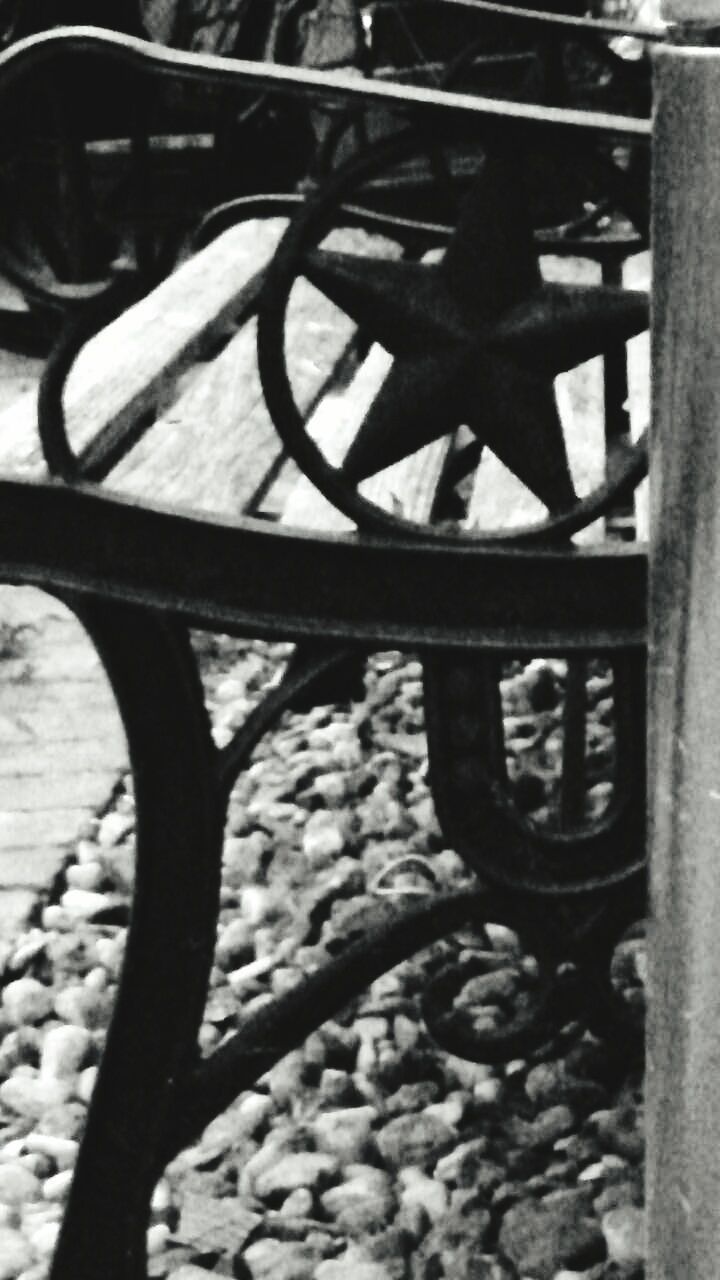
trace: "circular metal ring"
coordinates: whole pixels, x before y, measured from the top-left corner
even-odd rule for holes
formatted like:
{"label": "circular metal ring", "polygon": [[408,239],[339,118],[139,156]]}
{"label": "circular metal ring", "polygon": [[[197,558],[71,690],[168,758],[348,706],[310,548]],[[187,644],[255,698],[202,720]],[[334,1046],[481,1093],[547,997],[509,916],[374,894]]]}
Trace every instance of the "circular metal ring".
{"label": "circular metal ring", "polygon": [[[632,445],[624,445],[608,462],[608,478],[569,507],[531,525],[508,529],[473,531],[420,524],[373,504],[361,495],[340,468],[330,464],[317,443],[308,436],[304,417],[294,397],[285,351],[285,325],[290,295],[296,280],[303,272],[304,257],[332,229],[338,211],[356,186],[377,177],[389,165],[400,161],[419,146],[414,130],[377,146],[338,172],[311,198],[286,232],[269,267],[258,310],[258,362],[263,390],[270,414],[288,452],[327,499],[361,528],[396,536],[429,538],[459,546],[498,541],[526,545],[565,540],[608,512],[636,488],[647,472],[647,450],[645,434]],[[395,232],[400,244],[444,249],[448,229],[432,238],[427,223],[417,223],[414,234],[411,220],[405,219]],[[377,229],[376,221],[369,223],[370,230]]]}

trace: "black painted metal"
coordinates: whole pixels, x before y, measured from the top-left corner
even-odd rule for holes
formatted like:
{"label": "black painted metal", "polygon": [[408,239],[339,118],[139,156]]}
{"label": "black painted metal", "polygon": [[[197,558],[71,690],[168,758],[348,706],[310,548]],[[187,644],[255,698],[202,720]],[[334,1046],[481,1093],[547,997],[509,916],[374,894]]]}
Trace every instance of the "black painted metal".
{"label": "black painted metal", "polygon": [[179,1087],[193,1064],[212,960],[219,896],[223,814],[215,779],[215,753],[198,677],[186,635],[173,622],[147,610],[65,597],[86,627],[102,657],[123,718],[135,782],[138,819],[136,881],[126,954],[116,1003],[52,1271],[64,1280],[141,1280],[145,1275],[145,1236],[151,1193],[161,1171],[160,1140]]}
{"label": "black painted metal", "polygon": [[[60,479],[41,484],[0,477],[0,579],[42,585],[66,600],[86,626],[106,665],[126,728],[135,782],[138,832],[137,882],[121,987],[53,1268],[51,1280],[145,1280],[145,1231],[152,1187],[165,1162],[259,1075],[388,967],[467,924],[500,923],[515,931],[539,964],[533,1000],[498,1029],[480,1034],[449,1006],[470,971],[450,968],[427,988],[424,1014],[439,1044],[483,1061],[525,1051],[583,1012],[583,983],[597,996],[588,1012],[595,1026],[636,1026],[608,977],[615,943],[643,912],[645,556],[632,542],[581,550],[568,544],[569,534],[618,502],[645,472],[643,446],[592,500],[577,503],[564,475],[562,445],[550,428],[545,457],[529,475],[553,512],[545,526],[492,540],[368,517],[345,478],[321,467],[296,424],[283,428],[297,460],[334,502],[365,527],[361,535],[305,536],[246,518],[229,523],[132,503],[99,486],[126,441],[102,441],[78,461],[65,439],[61,389],[80,343],[138,282],[133,278],[92,304],[49,367],[40,404],[41,436],[50,468]],[[212,960],[225,810],[230,789],[256,744],[285,708],[327,691],[330,678],[356,679],[366,653],[393,646],[421,653],[425,666],[426,710],[432,783],[443,832],[479,878],[468,892],[437,896],[411,911],[381,910],[363,942],[350,944],[303,983],[245,1021],[238,1034],[201,1065],[196,1047]],[[537,253],[498,142],[563,129],[566,137],[646,139],[645,121],[527,107],[395,86],[160,50],[90,30],[28,41],[0,59],[0,87],[62,49],[104,53],[162,75],[299,93],[320,92],[354,104],[408,105],[421,115],[480,123],[494,220],[508,219],[504,237],[492,240],[492,219],[479,218],[497,277],[500,315],[472,318],[518,346],[532,365],[539,346],[576,342],[579,310],[586,322],[576,358],[643,327],[644,302],[613,293],[609,310],[575,307],[559,317],[552,301],[508,326],[506,312],[538,288]],[[584,665],[590,655],[604,654],[613,671],[617,755],[614,802],[603,819],[580,827],[583,775],[565,777],[564,821],[558,831],[542,831],[519,815],[508,792],[499,686],[502,659],[539,652],[571,657],[566,730],[577,748],[584,733]],[[186,629],[193,626],[301,642],[284,679],[220,752],[214,747]],[[358,175],[353,168],[307,206],[269,273],[261,317],[274,339],[281,334],[285,297],[305,250],[338,213],[350,224],[390,231],[415,257],[423,247],[447,246],[450,267],[472,249],[471,227],[458,236],[437,223],[342,204]],[[463,300],[453,297],[438,332],[429,309],[419,317],[447,354]],[[231,202],[201,227],[200,242],[259,206]],[[293,197],[261,203],[268,213],[287,212],[298,202]],[[342,282],[354,300],[360,291],[353,273]],[[278,372],[264,351],[266,382]]]}
{"label": "black painted metal", "polygon": [[0,481],[0,575],[6,582],[53,583],[68,591],[162,610],[192,625],[248,635],[350,642],[361,647],[495,651],[523,654],[641,649],[645,644],[647,564],[643,548],[633,543],[579,549],[570,554],[558,548],[519,549],[383,539],[369,535],[307,536],[249,519],[227,525],[136,504],[88,485],[38,484],[8,479]]}
{"label": "black painted metal", "polygon": [[[624,448],[613,461],[611,477],[592,493],[579,499],[572,489],[550,382],[558,373],[624,341],[647,327],[647,300],[644,294],[602,287],[586,290],[541,284],[522,168],[527,156],[519,137],[508,151],[486,137],[478,147],[478,173],[464,199],[457,231],[439,240],[446,252],[440,265],[385,261],[315,250],[316,245],[343,216],[344,201],[359,188],[366,199],[373,200],[371,180],[417,150],[418,138],[413,133],[387,142],[336,173],[291,224],[268,271],[259,307],[258,358],[265,399],[286,448],[325,496],[361,528],[406,537],[419,533],[416,524],[365,501],[356,484],[465,421],[548,507],[549,518],[512,533],[514,544],[568,537],[623,501],[643,477],[647,466],[645,439]],[[341,468],[331,466],[305,429],[305,420],[296,403],[286,362],[285,317],[292,286],[302,274],[355,320],[365,338],[381,341],[396,357],[392,371],[376,398]],[[434,529],[433,536],[454,541],[508,540],[507,532]],[[417,254],[418,234],[411,238],[408,218],[392,232],[401,244],[411,243]],[[419,242],[424,249],[437,246],[430,236]]]}
{"label": "black painted metal", "polygon": [[394,107],[422,116],[442,117],[457,124],[486,121],[505,133],[520,126],[542,133],[559,130],[568,136],[612,138],[632,142],[650,139],[650,126],[647,120],[611,113],[565,108],[546,108],[478,96],[378,81],[369,83],[339,72],[319,72],[161,48],[146,41],[105,32],[93,27],[62,28],[43,36],[28,37],[0,55],[0,79],[5,93],[31,68],[42,67],[61,51],[97,56],[162,77],[177,78],[180,82],[234,85],[296,95],[314,94],[341,102]]}

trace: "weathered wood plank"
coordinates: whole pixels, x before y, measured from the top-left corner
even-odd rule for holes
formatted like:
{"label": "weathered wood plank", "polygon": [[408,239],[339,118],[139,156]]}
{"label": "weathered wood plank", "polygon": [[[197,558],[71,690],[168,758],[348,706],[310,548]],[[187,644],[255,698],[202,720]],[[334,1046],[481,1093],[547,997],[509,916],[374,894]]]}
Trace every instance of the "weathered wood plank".
{"label": "weathered wood plank", "polygon": [[653,417],[651,471],[649,751],[651,934],[647,1091],[648,1280],[716,1280],[720,1263],[720,872],[718,857],[720,822],[720,523],[720,259],[717,245],[720,216],[720,54],[716,49],[666,48],[656,58],[653,205],[654,278],[653,323]]}
{"label": "weathered wood plank", "polygon": [[[571,470],[578,494],[585,494],[601,483],[604,475],[603,375],[602,358],[598,357],[559,376],[555,381],[556,400],[565,436]],[[547,514],[543,506],[488,450],[477,473],[465,520],[466,527],[486,530],[517,527],[542,520]],[[648,336],[643,334],[628,343],[629,406],[633,438],[637,438],[647,425],[649,414],[649,385]],[[595,284],[601,281],[600,265],[587,259],[544,255],[541,261],[543,275],[547,280]],[[648,256],[644,253],[629,259],[624,268],[624,279],[629,288],[648,287]],[[647,484],[636,495],[636,523],[639,537],[647,537]],[[574,539],[578,544],[598,542],[604,535],[604,521],[597,521],[577,534]]]}
{"label": "weathered wood plank", "polygon": [[[340,464],[392,364],[392,357],[379,345],[375,343],[347,388],[324,397],[308,424],[308,433],[321,446],[326,457],[334,465]],[[447,438],[426,446],[411,457],[393,465],[360,485],[361,496],[384,509],[416,521],[424,521],[429,517],[438,481],[449,445]],[[288,497],[282,516],[282,524],[308,529],[340,532],[353,529],[353,522],[331,505],[305,476],[301,476]]]}
{"label": "weathered wood plank", "polygon": [[[109,481],[113,488],[167,505],[192,507],[210,514],[240,515],[246,510],[283,450],[266,406],[259,377],[256,350],[256,321],[252,317],[213,359],[195,366],[184,375],[184,384],[135,446],[114,469]],[[320,364],[332,364],[344,347],[353,324],[302,278],[297,283],[287,317],[286,342],[291,354],[291,374],[300,408],[311,402],[322,380]]]}
{"label": "weathered wood plank", "polygon": [[[73,446],[79,450],[102,433],[126,429],[154,407],[165,385],[201,354],[206,345],[252,303],[254,275],[266,264],[286,223],[279,220],[249,221],[229,229],[198,254],[188,259],[150,294],[94,337],[83,349],[68,379],[65,401]],[[29,394],[0,416],[0,468],[39,476],[45,471],[37,439],[35,394]]]}
{"label": "weathered wood plank", "polygon": [[234,337],[214,360],[196,367],[189,376],[186,387],[113,471],[108,483],[115,490],[175,507],[194,507],[207,513],[239,516],[251,500],[280,450],[280,442],[262,398],[255,356],[256,325],[253,319]]}

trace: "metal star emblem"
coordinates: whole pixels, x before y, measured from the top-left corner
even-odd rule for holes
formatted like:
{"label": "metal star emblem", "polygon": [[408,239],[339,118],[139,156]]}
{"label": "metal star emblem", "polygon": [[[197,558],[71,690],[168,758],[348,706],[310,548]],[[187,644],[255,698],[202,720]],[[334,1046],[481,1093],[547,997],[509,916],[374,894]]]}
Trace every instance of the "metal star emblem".
{"label": "metal star emblem", "polygon": [[577,501],[552,387],[554,377],[644,330],[648,322],[647,294],[605,286],[573,286],[542,281],[526,196],[510,159],[490,152],[466,199],[444,256],[439,263],[381,260],[322,250],[309,251],[302,266],[305,277],[357,323],[364,336],[382,344],[395,359],[346,457],[341,473],[354,485],[464,424],[556,515]]}

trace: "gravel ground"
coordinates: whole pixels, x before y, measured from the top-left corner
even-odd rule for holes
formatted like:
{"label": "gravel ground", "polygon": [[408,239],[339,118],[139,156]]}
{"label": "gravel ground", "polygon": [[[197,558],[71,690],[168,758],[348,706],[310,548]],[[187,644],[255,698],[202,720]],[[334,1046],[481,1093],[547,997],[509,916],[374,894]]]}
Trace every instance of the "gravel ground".
{"label": "gravel ground", "polygon": [[[397,967],[279,1064],[170,1165],[155,1192],[148,1243],[151,1276],[201,1280],[204,1273],[269,1280],[633,1280],[643,1275],[642,1077],[631,1068],[618,1080],[609,1046],[572,1027],[528,1059],[491,1067],[451,1057],[433,1044],[419,1014],[419,996],[426,979],[454,947],[480,950],[486,970],[464,994],[481,1020],[496,1010],[517,967],[531,967],[510,931],[495,925],[483,938],[450,940]],[[369,663],[365,701],[285,715],[276,731],[260,744],[230,803],[226,834],[222,902],[211,990],[201,1034],[201,1052],[208,1053],[233,1031],[242,1013],[286,989],[348,937],[364,931],[368,913],[383,909],[380,891],[458,887],[472,880],[459,858],[443,845],[427,784],[420,665],[396,654],[383,654]],[[109,808],[81,835],[62,875],[38,906],[34,926],[10,949],[0,1018],[0,1280],[41,1280],[48,1268],[117,985],[133,874],[134,807],[128,778]],[[539,820],[552,820],[564,672],[562,664],[539,661],[507,666],[503,687],[510,774],[518,801]],[[217,741],[222,743],[280,671],[288,648],[220,639],[198,641]],[[591,676],[589,812],[606,803],[613,747],[610,678],[598,667]],[[324,904],[311,937],[304,932],[310,911],[320,899]],[[96,922],[109,905],[116,924]]]}

